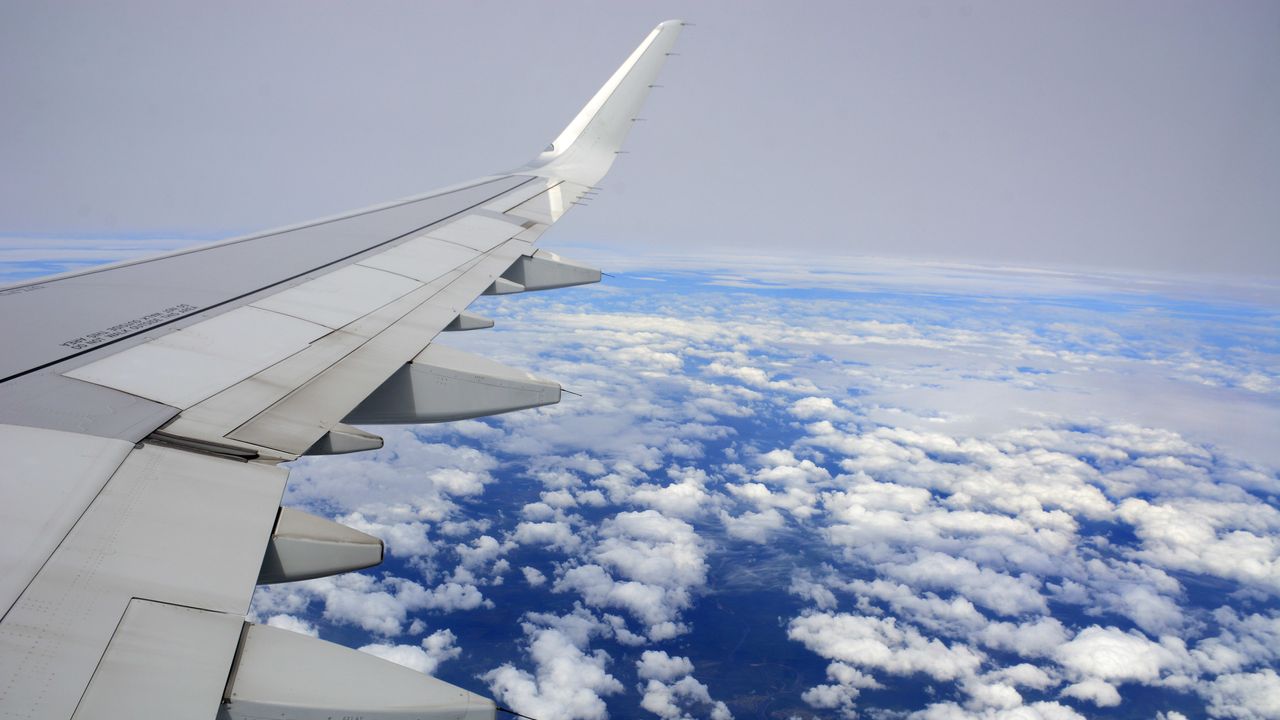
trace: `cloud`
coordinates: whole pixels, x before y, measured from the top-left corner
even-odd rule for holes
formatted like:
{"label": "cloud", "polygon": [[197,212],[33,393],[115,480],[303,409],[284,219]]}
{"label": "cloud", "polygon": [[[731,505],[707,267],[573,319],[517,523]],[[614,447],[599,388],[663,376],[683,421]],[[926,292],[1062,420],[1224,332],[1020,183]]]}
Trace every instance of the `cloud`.
{"label": "cloud", "polygon": [[542,585],[547,581],[546,577],[542,572],[535,568],[526,566],[521,568],[522,572],[527,584],[532,587],[537,587]]}
{"label": "cloud", "polygon": [[979,566],[971,560],[936,553],[919,553],[912,563],[887,565],[883,571],[885,575],[906,582],[915,587],[950,589],[969,599],[1002,615],[1038,614],[1047,611],[1047,603],[1039,592],[1039,580],[1024,574],[1017,578]]}
{"label": "cloud", "polygon": [[270,617],[265,621],[267,625],[314,637],[319,637],[319,632],[314,624],[300,618],[287,614],[277,614]]}
{"label": "cloud", "polygon": [[673,657],[662,651],[645,651],[636,663],[637,676],[644,682],[639,686],[643,694],[640,707],[660,717],[669,720],[691,720],[695,717],[706,717],[712,720],[731,720],[733,716],[723,702],[713,700],[706,685],[696,680],[692,675],[694,666],[687,657]]}
{"label": "cloud", "polygon": [[1182,584],[1160,568],[1127,560],[1092,558],[1083,562],[1084,575],[1079,577],[1079,582],[1066,581],[1054,589],[1057,600],[1091,606],[1097,611],[1105,611],[1128,618],[1140,629],[1152,635],[1179,634],[1187,621],[1179,602],[1184,596]]}
{"label": "cloud", "polygon": [[399,595],[395,586],[380,582],[367,575],[355,573],[328,578],[306,581],[304,588],[323,602],[323,617],[328,622],[353,625],[382,636],[394,636],[400,634],[409,610],[409,603]]}
{"label": "cloud", "polygon": [[461,544],[455,545],[454,549],[461,562],[461,567],[473,572],[500,569],[503,556],[515,547],[515,543],[507,542],[500,542],[495,538],[487,534],[474,539],[468,544]]}
{"label": "cloud", "polygon": [[777,509],[785,510],[794,517],[801,520],[811,518],[818,510],[819,496],[817,492],[806,487],[790,487],[780,492],[774,492],[766,484],[750,482],[727,486],[727,490],[739,500],[749,504],[764,513]]}
{"label": "cloud", "polygon": [[1121,697],[1115,686],[1105,681],[1095,678],[1091,678],[1068,686],[1061,692],[1062,696],[1089,701],[1099,707],[1115,707],[1121,703]]}
{"label": "cloud", "polygon": [[544,522],[522,522],[518,524],[512,536],[515,542],[522,545],[542,545],[561,550],[572,552],[581,546],[582,539],[567,522],[559,521],[546,521]]}
{"label": "cloud", "polygon": [[791,414],[800,419],[811,420],[846,421],[855,418],[853,413],[837,406],[831,398],[823,397],[808,396],[795,401],[790,408]]}
{"label": "cloud", "polygon": [[673,657],[662,651],[645,651],[636,663],[636,670],[639,677],[644,680],[670,681],[693,673],[694,667],[691,661],[686,657]]}
{"label": "cloud", "polygon": [[506,663],[482,675],[496,698],[518,712],[544,720],[603,720],[608,714],[603,697],[624,691],[623,685],[606,670],[611,657],[602,650],[587,652],[582,648],[589,638],[601,630],[593,624],[576,634],[559,627],[540,626],[534,622],[525,622],[523,626],[525,637],[524,650],[536,667],[532,673]]}
{"label": "cloud", "polygon": [[977,633],[977,639],[986,646],[991,648],[1012,651],[1024,657],[1044,657],[1052,655],[1067,639],[1068,633],[1063,623],[1056,618],[1041,618],[1023,623],[996,622],[988,625]]}
{"label": "cloud", "polygon": [[[790,594],[798,596],[809,601],[820,610],[829,610],[838,608],[839,602],[832,590],[823,583],[814,581],[808,569],[794,571],[788,591]],[[832,571],[829,565],[825,567],[828,572]]]}
{"label": "cloud", "polygon": [[976,675],[963,678],[960,682],[960,687],[967,696],[966,707],[972,710],[976,709],[1005,711],[1023,706],[1023,698],[1014,685],[1001,680],[994,674],[982,676]]}
{"label": "cloud", "polygon": [[[513,660],[492,671],[489,682],[547,708],[563,697],[576,717],[627,706],[595,645],[608,639],[624,668],[654,641],[698,632],[696,608],[719,561],[750,542],[777,556],[780,572],[764,567],[752,576],[766,602],[787,590],[807,607],[780,619],[790,638],[827,662],[827,681],[802,693],[812,708],[848,715],[876,710],[866,683],[885,683],[893,693],[927,680],[939,694],[916,703],[917,717],[1069,717],[1125,699],[1128,684],[1149,684],[1209,696],[1219,678],[1258,675],[1276,663],[1276,495],[1280,478],[1272,466],[1215,441],[1280,416],[1222,401],[1277,386],[1269,324],[1222,314],[1202,323],[1154,302],[1103,312],[1062,297],[1042,306],[983,295],[957,320],[954,298],[888,296],[862,303],[772,293],[711,295],[671,319],[666,299],[616,294],[582,303],[538,294],[498,306],[499,330],[459,337],[456,344],[557,379],[586,395],[550,408],[462,424],[386,429],[389,451],[368,465],[329,458],[299,462],[289,499],[382,536],[413,577],[259,592],[255,612],[354,626],[386,639],[423,624],[414,613],[483,611],[484,589],[518,560],[528,593],[558,592],[582,607],[563,616],[528,614],[522,644],[527,666]],[[691,671],[642,679],[636,688],[659,713],[707,714]],[[597,666],[590,692],[579,699],[553,679],[551,654],[533,655],[535,640],[545,637],[573,667]],[[1206,577],[1232,604],[1217,610],[1199,605]],[[1208,330],[1234,339],[1220,347],[1198,341]],[[1230,682],[1222,681],[1222,708],[1234,702]]]}
{"label": "cloud", "polygon": [[339,523],[381,539],[388,554],[394,557],[428,557],[436,554],[437,548],[429,536],[431,524],[418,521],[396,522],[376,522],[368,519],[361,513],[355,512],[336,518]]}
{"label": "cloud", "polygon": [[1202,670],[1214,674],[1234,672],[1257,665],[1275,665],[1280,659],[1280,615],[1273,611],[1269,614],[1256,613],[1245,615],[1225,606],[1215,610],[1212,616],[1219,628],[1219,634],[1205,639],[1196,644],[1191,653]]}
{"label": "cloud", "polygon": [[1230,674],[1219,676],[1210,683],[1204,693],[1209,703],[1208,709],[1211,716],[1247,720],[1261,720],[1280,716],[1280,676],[1269,667],[1258,672]]}
{"label": "cloud", "polygon": [[786,526],[786,519],[775,509],[769,508],[761,512],[746,512],[735,517],[724,511],[719,514],[729,536],[736,539],[762,544],[767,543],[777,532]]}
{"label": "cloud", "polygon": [[982,663],[984,655],[962,644],[946,645],[938,640],[926,637],[913,628],[900,626],[895,619],[858,616],[845,613],[810,613],[794,619],[788,624],[788,637],[825,658],[838,660],[853,666],[879,670],[896,675],[925,674],[936,680],[949,681],[974,673]]}
{"label": "cloud", "polygon": [[1190,659],[1180,642],[1172,638],[1162,643],[1155,643],[1135,632],[1125,632],[1113,627],[1090,626],[1081,631],[1070,641],[1062,646],[1055,655],[1061,665],[1076,676],[1116,682],[1137,682],[1145,684],[1155,684],[1172,671],[1184,669],[1189,665]]}
{"label": "cloud", "polygon": [[989,674],[989,677],[996,678],[1016,687],[1026,687],[1036,690],[1042,690],[1056,685],[1057,681],[1039,667],[1026,663],[1021,663],[1017,665],[1006,667]]}
{"label": "cloud", "polygon": [[436,632],[421,641],[419,645],[409,645],[373,644],[362,646],[359,650],[428,675],[434,674],[440,664],[449,659],[456,657],[461,653],[461,649],[455,645],[456,637],[450,630],[444,629]]}
{"label": "cloud", "polygon": [[556,592],[577,591],[589,606],[623,608],[649,627],[645,633],[653,640],[670,638],[688,630],[679,620],[681,612],[692,604],[694,593],[706,584],[706,549],[691,525],[679,519],[669,518],[654,510],[622,512],[601,524],[599,540],[586,553],[591,562],[564,570],[553,586]]}
{"label": "cloud", "polygon": [[473,585],[454,582],[443,583],[432,588],[427,589],[415,583],[405,581],[398,590],[398,596],[405,598],[407,605],[414,609],[425,609],[446,612],[474,609],[483,605],[492,606],[484,597],[480,590]]}
{"label": "cloud", "polygon": [[1085,716],[1071,708],[1055,702],[1036,702],[997,710],[987,709],[975,711],[964,708],[954,703],[933,703],[923,710],[912,713],[908,717],[912,720],[1085,720]]}
{"label": "cloud", "polygon": [[667,516],[683,518],[692,518],[702,513],[712,497],[705,488],[708,478],[706,472],[698,468],[671,468],[668,473],[673,482],[664,485],[648,484],[633,486],[626,500],[631,503],[652,508]]}
{"label": "cloud", "polygon": [[1207,574],[1261,587],[1274,594],[1280,594],[1280,511],[1265,504],[1213,502],[1195,499],[1183,499],[1152,503],[1137,497],[1122,502],[1118,512],[1120,517],[1133,525],[1143,544],[1142,558],[1164,567]]}
{"label": "cloud", "polygon": [[477,495],[494,479],[489,472],[497,467],[497,460],[489,454],[472,448],[422,442],[411,427],[385,426],[376,429],[386,442],[382,449],[366,453],[326,457],[320,460],[305,458],[293,463],[285,498],[290,504],[307,508],[334,508],[346,513],[358,513],[369,521],[379,523],[445,520],[456,512],[455,498]]}
{"label": "cloud", "polygon": [[1057,509],[1090,518],[1108,518],[1115,507],[1094,483],[1098,471],[1071,454],[1026,446],[1026,440],[1013,433],[988,440],[973,438],[958,438],[939,432],[926,432],[900,427],[878,427],[866,433],[844,434],[829,425],[817,425],[808,443],[838,451],[847,456],[840,464],[848,472],[863,471],[878,479],[934,488],[964,499],[970,509],[1019,514]]}
{"label": "cloud", "polygon": [[825,674],[833,683],[815,686],[802,693],[801,699],[814,708],[836,710],[845,718],[856,718],[855,701],[863,689],[884,687],[872,677],[845,663],[836,661],[828,664]]}
{"label": "cloud", "polygon": [[648,626],[647,634],[651,640],[668,639],[687,631],[687,627],[674,621],[680,610],[689,604],[687,595],[680,594],[670,597],[666,588],[635,581],[616,581],[602,566],[592,564],[573,568],[565,572],[553,587],[558,592],[577,591],[587,604],[596,607],[615,607],[630,611],[635,617]]}
{"label": "cloud", "polygon": [[321,606],[321,616],[326,622],[357,627],[381,637],[393,637],[402,634],[412,612],[427,610],[446,613],[492,606],[475,585],[447,582],[429,588],[408,579],[390,576],[379,579],[365,573],[349,573],[341,575],[282,585],[260,587],[254,595],[254,617],[284,612],[295,614],[306,612],[315,602]]}

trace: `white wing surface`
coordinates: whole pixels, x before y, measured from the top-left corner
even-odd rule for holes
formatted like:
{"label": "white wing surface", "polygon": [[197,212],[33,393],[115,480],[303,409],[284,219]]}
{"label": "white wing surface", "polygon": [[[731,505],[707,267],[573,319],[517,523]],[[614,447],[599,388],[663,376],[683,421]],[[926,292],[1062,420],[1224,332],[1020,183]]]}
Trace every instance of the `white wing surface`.
{"label": "white wing surface", "polygon": [[383,661],[318,640],[244,622],[254,585],[318,577],[376,565],[382,558],[381,541],[329,521],[279,507],[288,472],[278,464],[303,456],[380,448],[382,439],[351,424],[436,422],[494,414],[558,402],[560,385],[434,343],[439,332],[493,326],[465,310],[479,295],[520,293],[600,281],[600,272],[534,248],[534,242],[605,175],[681,28],[678,20],[658,25],[547,150],[527,166],[395,203],[267,233],[0,289],[0,451],[5,459],[0,484],[0,718],[490,718],[493,701]]}

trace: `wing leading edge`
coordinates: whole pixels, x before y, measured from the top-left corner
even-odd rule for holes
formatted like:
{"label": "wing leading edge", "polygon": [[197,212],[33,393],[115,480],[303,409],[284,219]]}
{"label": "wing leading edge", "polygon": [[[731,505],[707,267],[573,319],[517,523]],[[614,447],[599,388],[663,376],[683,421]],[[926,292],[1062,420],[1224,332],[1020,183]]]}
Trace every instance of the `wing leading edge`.
{"label": "wing leading edge", "polygon": [[606,174],[682,26],[679,20],[658,24],[543,154],[519,169],[388,205],[276,231],[0,289],[0,328],[11,341],[0,359],[0,449],[13,461],[0,476],[0,608],[0,718],[251,717],[303,718],[337,713],[372,718],[492,718],[493,701],[345,648],[245,622],[254,585],[323,576],[374,565],[382,558],[381,541],[330,521],[279,507],[288,472],[277,464],[304,456],[380,448],[382,439],[349,423],[445,422],[559,402],[560,385],[433,343],[439,332],[489,328],[493,322],[464,312],[482,294],[513,294],[600,281],[600,273],[532,245]]}

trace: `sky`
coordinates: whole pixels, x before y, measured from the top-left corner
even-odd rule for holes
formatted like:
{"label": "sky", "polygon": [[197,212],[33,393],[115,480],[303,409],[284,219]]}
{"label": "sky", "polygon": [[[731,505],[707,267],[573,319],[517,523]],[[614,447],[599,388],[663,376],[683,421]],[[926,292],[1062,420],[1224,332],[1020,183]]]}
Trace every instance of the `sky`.
{"label": "sky", "polygon": [[1280,248],[1280,4],[1272,3],[316,3],[8,4],[0,15],[0,281],[311,219],[515,167],[543,148],[656,21],[678,16],[693,22],[598,200],[564,218],[542,244],[622,273],[597,286],[477,302],[498,327],[445,340],[581,392],[554,406],[485,420],[387,429],[384,451],[297,462],[285,501],[382,537],[390,559],[377,570],[259,590],[253,618],[345,643],[466,685],[541,718],[752,716],[752,696],[771,695],[812,716],[920,710],[919,718],[1133,716],[1254,718],[1276,713],[1280,596],[1280,364]]}
{"label": "sky", "polygon": [[104,238],[156,248],[231,236],[374,204],[518,166],[547,144],[656,21],[676,16],[692,22],[596,206],[557,227],[557,242],[618,251],[863,256],[1208,275],[1227,285],[1280,276],[1280,5],[1273,2],[531,3],[9,3],[0,12],[0,231],[6,257],[60,240],[72,257]]}

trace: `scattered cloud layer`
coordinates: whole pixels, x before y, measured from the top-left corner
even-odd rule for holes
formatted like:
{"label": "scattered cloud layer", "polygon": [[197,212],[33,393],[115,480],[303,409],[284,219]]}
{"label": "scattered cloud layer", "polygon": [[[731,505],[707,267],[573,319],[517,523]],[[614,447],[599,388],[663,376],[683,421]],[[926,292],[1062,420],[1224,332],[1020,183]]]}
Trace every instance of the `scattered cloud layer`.
{"label": "scattered cloud layer", "polygon": [[[515,710],[539,718],[600,718],[644,710],[660,718],[730,717],[737,701],[698,655],[699,611],[738,583],[788,609],[774,630],[818,667],[789,700],[791,711],[858,717],[880,708],[920,718],[1076,718],[1129,701],[1138,687],[1157,688],[1172,699],[1152,712],[1234,718],[1268,717],[1280,644],[1280,459],[1259,440],[1258,422],[1280,421],[1280,346],[1271,309],[1195,304],[1130,293],[1024,294],[1034,277],[1020,274],[992,296],[952,275],[941,291],[926,295],[885,285],[838,290],[867,278],[842,274],[836,283],[776,272],[707,284],[674,274],[658,275],[662,290],[609,287],[494,301],[482,311],[498,319],[498,330],[442,340],[561,381],[580,395],[555,406],[486,420],[415,428],[376,428],[388,441],[377,453],[302,461],[294,469],[286,501],[382,537],[397,567],[258,590],[255,617],[304,632],[357,629],[373,640],[362,649],[429,672],[468,653],[459,618],[483,617],[509,583],[525,593],[509,654],[479,672],[489,691]],[[903,688],[933,688],[904,706]],[[773,564],[736,563],[743,556],[781,558]]]}

